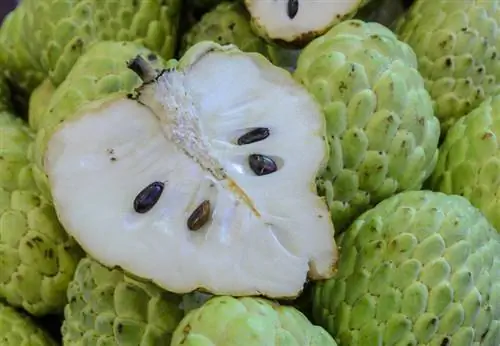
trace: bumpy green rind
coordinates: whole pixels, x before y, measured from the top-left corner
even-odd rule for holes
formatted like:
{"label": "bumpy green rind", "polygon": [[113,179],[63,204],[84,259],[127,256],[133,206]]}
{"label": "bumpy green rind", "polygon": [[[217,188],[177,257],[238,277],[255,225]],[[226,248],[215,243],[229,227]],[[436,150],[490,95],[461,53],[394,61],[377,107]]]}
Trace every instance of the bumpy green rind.
{"label": "bumpy green rind", "polygon": [[[351,10],[345,13],[340,13],[336,16],[332,18],[330,23],[324,27],[312,32],[305,32],[300,36],[294,37],[289,40],[270,36],[265,27],[260,21],[260,18],[253,16],[251,18],[251,26],[253,31],[268,42],[281,44],[279,45],[290,48],[302,48],[308,44],[309,42],[325,33],[334,26],[342,22],[353,18],[360,9],[373,0],[351,0],[352,5]],[[255,0],[241,0],[248,9]],[[285,14],[286,8],[286,1],[283,4],[283,11]],[[299,7],[300,5],[300,0],[299,1]]]}
{"label": "bumpy green rind", "polygon": [[411,191],[402,193],[385,200],[358,218],[346,232],[340,236],[339,243],[341,248],[337,274],[333,279],[317,284],[314,299],[314,321],[325,327],[341,345],[359,346],[372,345],[457,345],[496,346],[500,344],[500,237],[480,212],[469,203],[465,198],[427,191]]}
{"label": "bumpy green rind", "polygon": [[500,134],[500,95],[487,99],[477,108],[467,115],[461,118],[450,128],[440,149],[440,156],[435,170],[430,180],[430,185],[433,190],[464,196],[476,207],[481,211],[495,228],[500,232],[500,145],[498,141]]}
{"label": "bumpy green rind", "polygon": [[58,345],[49,335],[49,334],[36,325],[29,317],[20,312],[15,310],[11,307],[0,302],[0,344],[3,346],[54,346]]}
{"label": "bumpy green rind", "polygon": [[226,296],[212,298],[199,308],[191,311],[185,316],[174,332],[171,346],[214,346],[238,346],[243,345],[247,346],[276,345],[313,346],[336,346],[335,340],[322,328],[311,324],[303,314],[294,308],[279,305],[263,299],[255,298],[237,298]]}
{"label": "bumpy green rind", "polygon": [[39,124],[44,116],[46,111],[49,106],[50,101],[55,91],[55,88],[48,77],[38,86],[34,89],[30,96],[29,102],[28,117],[29,124],[32,129],[36,132],[39,128]]}
{"label": "bumpy green rind", "polygon": [[172,333],[185,314],[181,308],[182,297],[162,290],[152,284],[138,281],[118,269],[109,269],[89,258],[85,258],[79,263],[75,276],[68,289],[68,304],[64,310],[65,319],[62,327],[63,343],[68,346],[75,345],[170,345]]}
{"label": "bumpy green rind", "polygon": [[329,163],[318,179],[319,192],[326,197],[336,230],[341,232],[360,214],[382,200],[404,190],[418,190],[434,169],[438,156],[439,122],[433,113],[431,100],[424,86],[424,81],[416,69],[416,58],[410,47],[399,41],[389,29],[377,23],[367,23],[357,20],[350,20],[337,25],[326,34],[310,43],[302,52],[299,58],[295,78],[306,87],[321,105],[327,120],[327,133],[331,151]]}
{"label": "bumpy green rind", "polygon": [[25,35],[25,43],[18,40],[12,40],[15,46],[19,44],[27,44],[30,56],[38,61],[44,74],[48,75],[54,85],[58,86],[64,80],[79,57],[86,52],[89,46],[95,42],[104,40],[133,41],[141,44],[150,49],[159,53],[164,59],[173,58],[176,48],[178,24],[180,15],[181,0],[84,0],[76,2],[72,0],[23,0],[22,5],[22,12],[14,15],[20,18],[19,28]]}
{"label": "bumpy green rind", "polygon": [[418,58],[419,69],[426,81],[426,86],[434,102],[435,111],[442,125],[443,133],[458,119],[477,107],[486,97],[497,94],[500,90],[500,33],[500,3],[496,1],[484,1],[416,0],[404,19],[399,24],[397,30],[399,37],[413,48]]}
{"label": "bumpy green rind", "polygon": [[268,44],[253,32],[250,26],[250,18],[243,5],[239,3],[226,2],[222,2],[211,11],[207,13],[183,36],[180,53],[180,56],[184,55],[187,49],[199,42],[208,40],[216,42],[219,44],[235,44],[240,49],[247,52],[257,52],[267,56]]}
{"label": "bumpy green rind", "polygon": [[34,43],[28,40],[26,36],[32,28],[32,16],[26,13],[26,7],[23,1],[15,10],[7,14],[2,23],[0,30],[0,66],[2,66],[2,72],[12,84],[17,86],[19,90],[28,93],[32,91],[44,78],[44,73],[37,57],[29,54],[29,45]]}
{"label": "bumpy green rind", "polygon": [[21,121],[9,113],[3,111],[0,115],[0,272],[0,297],[4,298],[10,305],[23,308],[33,315],[42,315],[61,312],[66,302],[66,288],[83,253],[76,244],[66,233],[58,221],[52,204],[43,197],[34,180],[32,172],[32,164],[27,156],[29,146],[33,139],[33,135]]}
{"label": "bumpy green rind", "polygon": [[221,3],[212,10],[204,15],[183,37],[181,44],[180,57],[191,47],[197,43],[204,41],[212,41],[222,45],[229,44],[233,44],[243,51],[260,53],[270,60],[274,65],[285,67],[294,67],[298,55],[295,51],[280,47],[274,44],[270,44],[253,32],[250,23],[250,17],[243,4],[239,2],[226,2]]}
{"label": "bumpy green rind", "polygon": [[94,44],[78,60],[64,82],[54,92],[46,111],[38,122],[38,131],[31,155],[33,160],[37,164],[34,168],[36,181],[40,189],[50,198],[50,191],[47,177],[44,172],[43,165],[43,157],[47,143],[51,135],[60,124],[76,115],[78,109],[90,103],[107,97],[114,94],[131,92],[143,83],[134,72],[127,68],[127,62],[139,54],[147,59],[160,69],[167,64],[160,57],[140,44],[128,42],[102,41]]}

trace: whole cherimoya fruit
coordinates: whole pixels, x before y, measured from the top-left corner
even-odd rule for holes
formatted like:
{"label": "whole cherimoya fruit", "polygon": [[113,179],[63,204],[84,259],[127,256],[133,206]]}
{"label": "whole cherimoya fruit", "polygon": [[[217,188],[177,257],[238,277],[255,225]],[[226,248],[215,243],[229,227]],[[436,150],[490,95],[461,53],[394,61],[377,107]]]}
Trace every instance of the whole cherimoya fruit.
{"label": "whole cherimoya fruit", "polygon": [[88,257],[81,260],[76,270],[74,278],[68,288],[68,302],[63,313],[65,317],[61,331],[64,345],[68,346],[87,345],[170,345],[172,333],[184,315],[181,305],[182,297],[162,290],[151,283],[139,281],[117,268],[109,269]]}
{"label": "whole cherimoya fruit", "polygon": [[218,296],[210,299],[200,307],[189,312],[178,325],[173,335],[171,346],[196,345],[238,346],[242,345],[249,346],[279,346],[283,345],[298,346],[338,346],[333,338],[321,327],[313,325],[303,314],[293,307],[280,305],[268,300],[248,297],[238,298],[227,296]]}
{"label": "whole cherimoya fruit", "polygon": [[399,37],[413,48],[418,58],[419,71],[425,79],[426,87],[433,99],[436,116],[441,120],[443,134],[458,119],[477,107],[488,96],[499,92],[500,64],[500,32],[497,28],[500,24],[500,1],[463,0],[459,1],[441,0],[416,0],[407,14],[399,24],[397,30]]}
{"label": "whole cherimoya fruit", "polygon": [[500,346],[500,237],[484,216],[463,197],[427,191],[407,191],[387,199],[359,217],[345,233],[340,236],[339,243],[342,249],[337,273],[335,277],[316,286],[314,292],[314,320],[328,330],[341,345],[359,346],[372,345],[467,345]]}
{"label": "whole cherimoya fruit", "polygon": [[466,198],[483,213],[496,229],[500,231],[500,216],[498,212],[500,205],[500,146],[498,140],[500,133],[500,96],[495,96],[486,100],[477,108],[467,115],[459,119],[449,130],[440,149],[440,156],[436,167],[430,180],[432,189],[444,193],[460,195]]}
{"label": "whole cherimoya fruit", "polygon": [[304,49],[299,57],[295,78],[305,86],[321,105],[327,122],[327,136],[331,150],[329,161],[326,168],[319,177],[319,190],[327,199],[336,230],[341,232],[360,214],[382,200],[404,190],[418,190],[434,168],[438,155],[437,147],[440,133],[439,123],[433,112],[430,96],[424,87],[424,82],[417,69],[416,57],[409,46],[399,41],[391,31],[380,24],[351,20],[337,25],[326,34],[316,39]]}

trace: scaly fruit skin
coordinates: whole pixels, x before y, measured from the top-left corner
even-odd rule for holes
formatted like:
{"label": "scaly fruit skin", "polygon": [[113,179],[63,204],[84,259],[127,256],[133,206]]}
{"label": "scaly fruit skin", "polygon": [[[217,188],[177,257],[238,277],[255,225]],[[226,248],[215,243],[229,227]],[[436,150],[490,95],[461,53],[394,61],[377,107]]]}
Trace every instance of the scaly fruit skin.
{"label": "scaly fruit skin", "polygon": [[38,85],[43,81],[44,76],[44,72],[39,62],[38,56],[31,56],[29,50],[29,46],[35,43],[30,41],[27,37],[31,30],[33,18],[26,10],[25,1],[19,4],[15,10],[7,14],[2,23],[0,29],[0,66],[2,66],[2,71],[12,85],[16,85],[18,90],[28,94]]}
{"label": "scaly fruit skin", "polygon": [[500,216],[498,212],[500,205],[500,145],[497,140],[500,135],[500,95],[487,99],[477,108],[467,115],[459,119],[449,130],[440,148],[440,156],[430,181],[431,189],[445,193],[460,195],[466,198],[483,213],[496,229],[500,232]]}
{"label": "scaly fruit skin", "polygon": [[322,328],[311,324],[303,314],[294,308],[279,305],[263,299],[246,297],[242,298],[236,298],[227,296],[213,297],[199,308],[191,311],[186,315],[176,329],[173,336],[171,346],[238,346],[242,345],[249,346],[278,346],[282,345],[299,346],[336,346],[335,340]]}
{"label": "scaly fruit skin", "polygon": [[66,346],[79,345],[169,345],[174,329],[181,320],[184,314],[180,306],[182,297],[162,290],[153,284],[135,280],[118,269],[109,269],[90,258],[83,258],[79,264],[74,277],[68,288],[68,303],[64,312],[65,318],[62,328],[63,341]]}
{"label": "scaly fruit skin", "polygon": [[340,236],[341,255],[337,274],[334,278],[319,284],[315,287],[314,308],[314,320],[328,330],[341,345],[359,346],[364,345],[454,345],[497,346],[500,342],[500,237],[480,212],[462,197],[427,191],[411,191],[402,193],[385,200],[358,218],[346,232]]}
{"label": "scaly fruit skin", "polygon": [[108,0],[104,2],[100,0],[84,0],[76,2],[72,0],[23,0],[22,7],[27,17],[32,16],[33,20],[25,21],[30,25],[29,30],[23,26],[31,57],[38,58],[42,70],[51,80],[55,86],[61,84],[77,60],[88,48],[93,43],[104,40],[131,41],[139,43],[150,49],[159,53],[163,58],[168,59],[174,56],[177,39],[177,31],[180,14],[181,0]]}
{"label": "scaly fruit skin", "polygon": [[500,46],[500,2],[469,0],[460,1],[440,0],[416,0],[406,15],[400,22],[397,29],[398,36],[413,48],[418,58],[418,67],[426,82],[426,87],[432,97],[436,114],[440,120],[444,134],[455,121],[475,108],[488,96],[497,94],[500,89],[500,56],[499,52]]}
{"label": "scaly fruit skin", "polygon": [[40,85],[35,88],[30,96],[29,103],[29,110],[28,119],[30,127],[36,132],[39,128],[39,124],[45,113],[50,103],[51,98],[55,91],[55,88],[48,77]]}
{"label": "scaly fruit skin", "polygon": [[127,67],[127,62],[139,54],[151,61],[160,69],[167,64],[158,55],[136,43],[130,42],[101,41],[94,44],[79,59],[64,82],[56,89],[44,114],[38,121],[36,141],[31,151],[32,159],[36,164],[34,168],[34,173],[37,184],[47,198],[51,199],[48,181],[43,169],[43,156],[47,142],[52,132],[60,123],[71,118],[79,108],[89,103],[116,93],[124,93],[131,92],[143,83],[141,79]]}
{"label": "scaly fruit skin", "polygon": [[246,52],[257,52],[263,55],[267,56],[268,44],[253,32],[250,26],[250,18],[243,5],[239,3],[223,2],[207,13],[183,36],[180,53],[180,57],[192,46],[201,41],[213,41],[219,44],[235,44],[240,49]]}
{"label": "scaly fruit skin", "polygon": [[54,346],[58,345],[46,332],[39,327],[27,316],[0,302],[0,342],[2,346]]}
{"label": "scaly fruit skin", "polygon": [[66,302],[66,288],[83,253],[76,244],[66,233],[58,221],[52,204],[42,196],[33,178],[32,165],[27,156],[29,145],[33,140],[33,136],[27,127],[10,113],[2,112],[0,116],[0,170],[0,296],[13,306],[21,307],[33,315],[42,315],[61,312]]}
{"label": "scaly fruit skin", "polygon": [[432,104],[422,78],[416,69],[416,58],[410,47],[400,41],[386,28],[376,23],[367,23],[352,19],[336,26],[323,36],[313,41],[302,51],[294,77],[307,88],[321,105],[327,120],[327,133],[331,151],[329,164],[318,180],[318,191],[326,197],[336,230],[343,231],[355,217],[382,200],[400,191],[420,189],[423,182],[432,172],[438,158],[439,122],[433,113]]}
{"label": "scaly fruit skin", "polygon": [[243,51],[248,52],[256,52],[262,54],[274,64],[278,66],[294,68],[298,54],[293,50],[289,50],[267,42],[253,32],[250,23],[250,17],[243,4],[239,2],[222,2],[211,11],[205,14],[183,37],[179,55],[181,56],[192,46],[202,41],[212,41],[222,45],[229,44],[233,44]]}

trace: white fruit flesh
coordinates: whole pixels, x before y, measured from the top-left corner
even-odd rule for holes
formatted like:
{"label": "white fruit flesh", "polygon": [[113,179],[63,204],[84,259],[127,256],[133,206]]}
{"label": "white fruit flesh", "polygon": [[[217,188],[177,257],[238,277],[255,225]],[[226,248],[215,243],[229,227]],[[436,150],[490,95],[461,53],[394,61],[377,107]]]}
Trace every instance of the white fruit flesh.
{"label": "white fruit flesh", "polygon": [[[300,293],[307,276],[314,278],[330,278],[337,256],[332,226],[325,202],[315,194],[314,177],[325,160],[326,150],[323,137],[324,120],[316,104],[301,86],[295,83],[287,72],[272,65],[261,57],[239,52],[211,51],[183,70],[164,73],[157,82],[141,88],[141,104],[135,100],[123,99],[107,102],[88,110],[76,120],[65,123],[51,138],[45,156],[45,166],[51,185],[55,206],[62,223],[89,254],[107,266],[119,266],[134,274],[151,280],[170,291],[182,293],[202,288],[216,294],[244,295],[261,294],[271,297],[292,297]],[[154,181],[166,182],[164,191],[157,203],[147,214],[134,212],[133,202],[138,192]],[[246,159],[255,152],[275,158],[280,168],[274,173],[258,177],[250,168]],[[210,200],[212,213],[209,222],[198,231],[188,230],[187,218],[203,200]],[[247,145],[235,145],[235,139],[254,127],[268,127],[271,134],[267,139]],[[213,174],[213,168],[223,168],[224,179]]]}
{"label": "white fruit flesh", "polygon": [[329,0],[298,0],[298,9],[296,15],[291,19],[289,15],[288,8],[290,0],[245,0],[245,4],[253,19],[266,33],[272,40],[282,40],[286,42],[291,42],[305,35],[314,34],[318,35],[326,31],[330,26],[334,24],[336,18],[340,19],[344,16],[355,11],[360,5],[361,0],[327,1]]}

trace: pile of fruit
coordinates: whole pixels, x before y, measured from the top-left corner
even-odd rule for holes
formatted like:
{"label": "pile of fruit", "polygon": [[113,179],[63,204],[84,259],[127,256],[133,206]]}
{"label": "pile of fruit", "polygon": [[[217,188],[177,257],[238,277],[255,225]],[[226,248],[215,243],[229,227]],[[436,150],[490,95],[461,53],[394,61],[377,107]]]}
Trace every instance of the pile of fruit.
{"label": "pile of fruit", "polygon": [[500,346],[500,0],[391,0],[316,1],[312,0],[22,0],[0,26],[0,345],[137,346],[408,346],[413,345]]}

